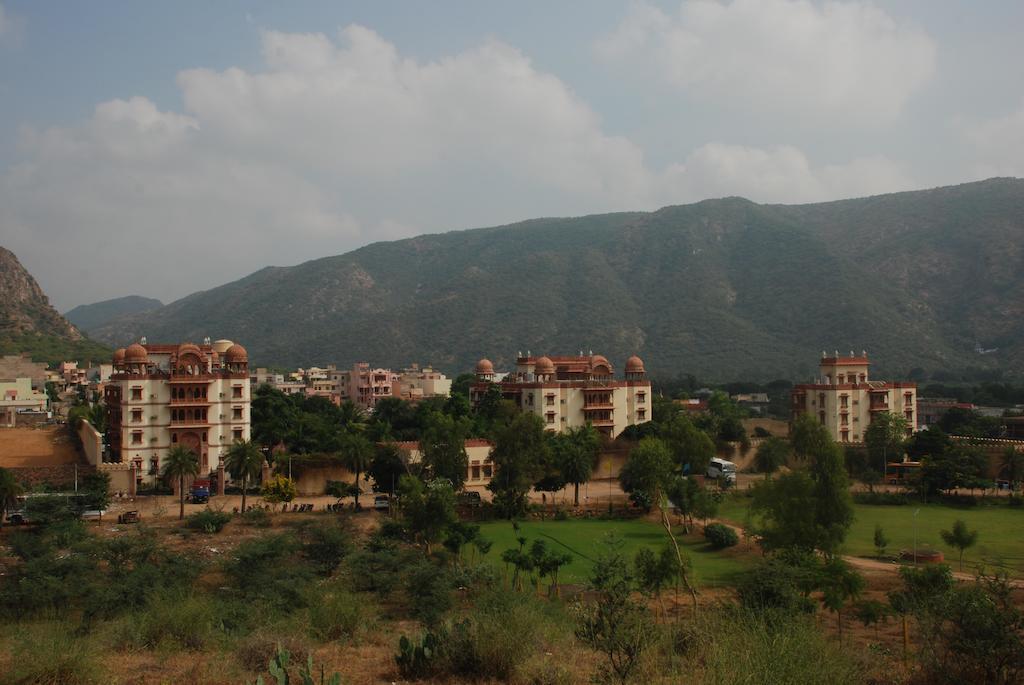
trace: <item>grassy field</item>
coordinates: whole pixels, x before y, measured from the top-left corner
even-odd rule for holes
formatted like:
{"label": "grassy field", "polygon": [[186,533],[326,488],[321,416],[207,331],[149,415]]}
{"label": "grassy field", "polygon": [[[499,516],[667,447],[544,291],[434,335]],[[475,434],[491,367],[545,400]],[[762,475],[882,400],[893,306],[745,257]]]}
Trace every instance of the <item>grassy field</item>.
{"label": "grassy field", "polygon": [[[585,583],[588,579],[594,560],[607,547],[604,543],[606,534],[614,532],[623,542],[623,553],[631,560],[639,549],[646,546],[659,551],[667,539],[663,529],[654,523],[641,520],[618,521],[590,520],[576,520],[556,521],[521,521],[521,534],[528,539],[527,548],[534,539],[544,539],[550,548],[562,549],[572,553],[574,560],[560,572],[559,579],[561,583]],[[679,528],[677,538],[691,560],[698,585],[709,587],[730,584],[737,573],[745,568],[746,562],[738,555],[730,551],[718,552],[709,549],[703,538],[695,535],[683,537]],[[500,563],[500,555],[504,550],[517,547],[516,535],[510,522],[491,522],[481,525],[481,533],[494,543],[489,556],[492,563]]]}
{"label": "grassy field", "polygon": [[[1024,509],[998,505],[980,505],[976,507],[960,508],[936,504],[889,506],[856,504],[855,509],[856,518],[847,537],[844,552],[851,555],[868,557],[876,554],[873,543],[874,525],[880,524],[890,541],[887,553],[897,553],[902,549],[912,549],[914,545],[915,527],[914,512],[919,509],[917,520],[917,543],[919,549],[929,548],[943,551],[950,562],[956,565],[958,552],[944,544],[940,536],[940,530],[949,530],[957,519],[963,519],[970,529],[979,531],[977,544],[964,553],[964,570],[973,569],[982,563],[992,571],[997,566],[1018,577],[1024,577]],[[733,497],[724,502],[719,512],[719,517],[739,523],[745,522],[750,499],[743,497]]]}

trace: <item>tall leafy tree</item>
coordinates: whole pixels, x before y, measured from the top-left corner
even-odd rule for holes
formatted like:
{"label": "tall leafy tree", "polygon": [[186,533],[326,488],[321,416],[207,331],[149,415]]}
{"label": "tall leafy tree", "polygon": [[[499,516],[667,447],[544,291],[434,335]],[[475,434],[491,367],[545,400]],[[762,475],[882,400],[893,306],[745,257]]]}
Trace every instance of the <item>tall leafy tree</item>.
{"label": "tall leafy tree", "polygon": [[790,432],[790,439],[794,456],[801,461],[805,461],[820,450],[833,442],[828,432],[815,417],[808,413],[802,413],[793,420]]}
{"label": "tall leafy tree", "polygon": [[185,485],[186,478],[198,476],[199,470],[199,460],[195,452],[179,445],[171,449],[168,453],[164,463],[162,475],[165,479],[177,479],[179,487],[179,520],[184,519]]}
{"label": "tall leafy tree", "polygon": [[550,459],[550,447],[541,418],[532,413],[518,413],[509,424],[497,428],[495,432],[495,446],[490,455],[495,467],[495,473],[487,488],[494,494],[494,503],[508,519],[520,514],[526,510],[527,493],[543,472],[543,467]]}
{"label": "tall leafy tree", "polygon": [[291,398],[284,393],[268,385],[264,384],[257,388],[251,403],[252,439],[266,447],[274,447],[283,443],[294,425],[298,417],[298,410]]}
{"label": "tall leafy tree", "polygon": [[265,457],[252,441],[236,441],[228,450],[225,460],[225,467],[233,479],[240,479],[242,483],[242,489],[241,512],[246,512],[247,492],[250,480],[254,480],[260,476]]}
{"label": "tall leafy tree", "polygon": [[867,446],[873,466],[877,468],[879,473],[885,474],[886,466],[890,458],[900,458],[904,452],[910,425],[903,416],[889,412],[881,412],[874,415],[864,435],[864,441]]}
{"label": "tall leafy tree", "polygon": [[403,519],[408,529],[416,539],[424,544],[426,554],[430,554],[432,545],[440,541],[445,530],[457,520],[455,509],[455,494],[449,482],[440,479],[425,483],[417,477],[406,475],[399,481],[399,494]]}
{"label": "tall leafy tree", "polygon": [[408,466],[402,456],[401,452],[393,441],[375,446],[374,454],[366,473],[374,481],[374,489],[379,492],[393,494],[397,488],[398,482],[403,475],[411,475]]}
{"label": "tall leafy tree", "polygon": [[764,474],[766,479],[787,463],[791,450],[788,442],[781,438],[773,436],[767,438],[759,445],[754,458],[754,465],[757,471]]}
{"label": "tall leafy tree", "polygon": [[556,459],[564,482],[574,484],[574,506],[579,506],[579,485],[590,480],[597,462],[600,446],[600,440],[597,431],[589,425],[571,429],[556,436],[555,443]]}
{"label": "tall leafy tree", "polygon": [[683,415],[676,415],[661,427],[659,435],[671,450],[676,461],[682,468],[684,472],[692,474],[701,474],[705,472],[710,461],[715,455],[715,443],[711,436],[692,422],[689,418]]}
{"label": "tall leafy tree", "polygon": [[420,442],[423,454],[424,465],[427,467],[432,478],[444,478],[450,481],[457,492],[463,488],[467,476],[468,460],[465,448],[465,441],[469,433],[470,424],[468,420],[451,416],[437,412],[431,412],[426,420],[426,425]]}
{"label": "tall leafy tree", "polygon": [[351,433],[344,436],[342,444],[342,454],[346,467],[354,473],[356,489],[354,491],[355,508],[359,509],[359,483],[360,475],[368,469],[374,456],[374,450],[373,446],[366,437],[358,433]]}
{"label": "tall leafy tree", "polygon": [[1024,452],[1018,451],[1015,447],[1011,445],[1004,450],[1000,463],[1000,475],[1007,480],[1012,490],[1019,487],[1024,478]]}
{"label": "tall leafy tree", "polygon": [[666,444],[659,438],[648,437],[641,440],[639,444],[631,450],[628,460],[621,470],[619,479],[622,490],[630,494],[630,498],[634,503],[648,511],[659,503],[660,498],[666,492],[674,471],[672,454]]}

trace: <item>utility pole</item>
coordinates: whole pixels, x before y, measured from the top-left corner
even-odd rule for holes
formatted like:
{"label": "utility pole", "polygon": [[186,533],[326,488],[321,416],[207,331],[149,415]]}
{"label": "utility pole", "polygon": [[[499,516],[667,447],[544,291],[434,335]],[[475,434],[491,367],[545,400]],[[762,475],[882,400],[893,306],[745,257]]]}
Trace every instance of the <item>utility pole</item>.
{"label": "utility pole", "polygon": [[918,515],[920,512],[919,508],[915,510],[913,515],[914,521],[914,563],[916,567],[918,559],[917,554],[917,531]]}

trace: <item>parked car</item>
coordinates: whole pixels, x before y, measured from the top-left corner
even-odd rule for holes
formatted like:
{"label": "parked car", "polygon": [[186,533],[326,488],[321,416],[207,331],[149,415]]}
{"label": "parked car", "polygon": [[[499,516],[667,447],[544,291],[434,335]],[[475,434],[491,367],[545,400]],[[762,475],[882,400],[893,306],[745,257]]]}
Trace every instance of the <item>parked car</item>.
{"label": "parked car", "polygon": [[384,494],[379,494],[374,497],[373,506],[374,510],[388,510],[390,506],[390,499],[388,495]]}
{"label": "parked car", "polygon": [[141,517],[138,510],[131,510],[123,513],[118,516],[118,523],[123,524],[138,523]]}
{"label": "parked car", "polygon": [[210,495],[209,489],[205,487],[198,487],[191,490],[188,496],[188,502],[195,504],[203,504],[208,503]]}
{"label": "parked car", "polygon": [[735,484],[736,480],[736,467],[735,463],[717,457],[711,459],[706,472],[706,477],[714,479],[722,478],[730,483]]}
{"label": "parked car", "polygon": [[482,501],[480,493],[475,491],[463,491],[458,494],[457,499],[457,503],[462,506],[468,506],[473,507],[482,505]]}

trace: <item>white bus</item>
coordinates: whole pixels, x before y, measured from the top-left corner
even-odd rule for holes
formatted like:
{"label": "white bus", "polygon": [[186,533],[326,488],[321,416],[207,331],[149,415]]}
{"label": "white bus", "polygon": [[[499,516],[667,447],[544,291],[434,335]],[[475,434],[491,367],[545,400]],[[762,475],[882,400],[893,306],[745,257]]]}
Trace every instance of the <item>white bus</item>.
{"label": "white bus", "polygon": [[736,484],[736,467],[735,463],[717,457],[711,459],[706,472],[706,477],[714,479],[723,478],[731,484]]}

